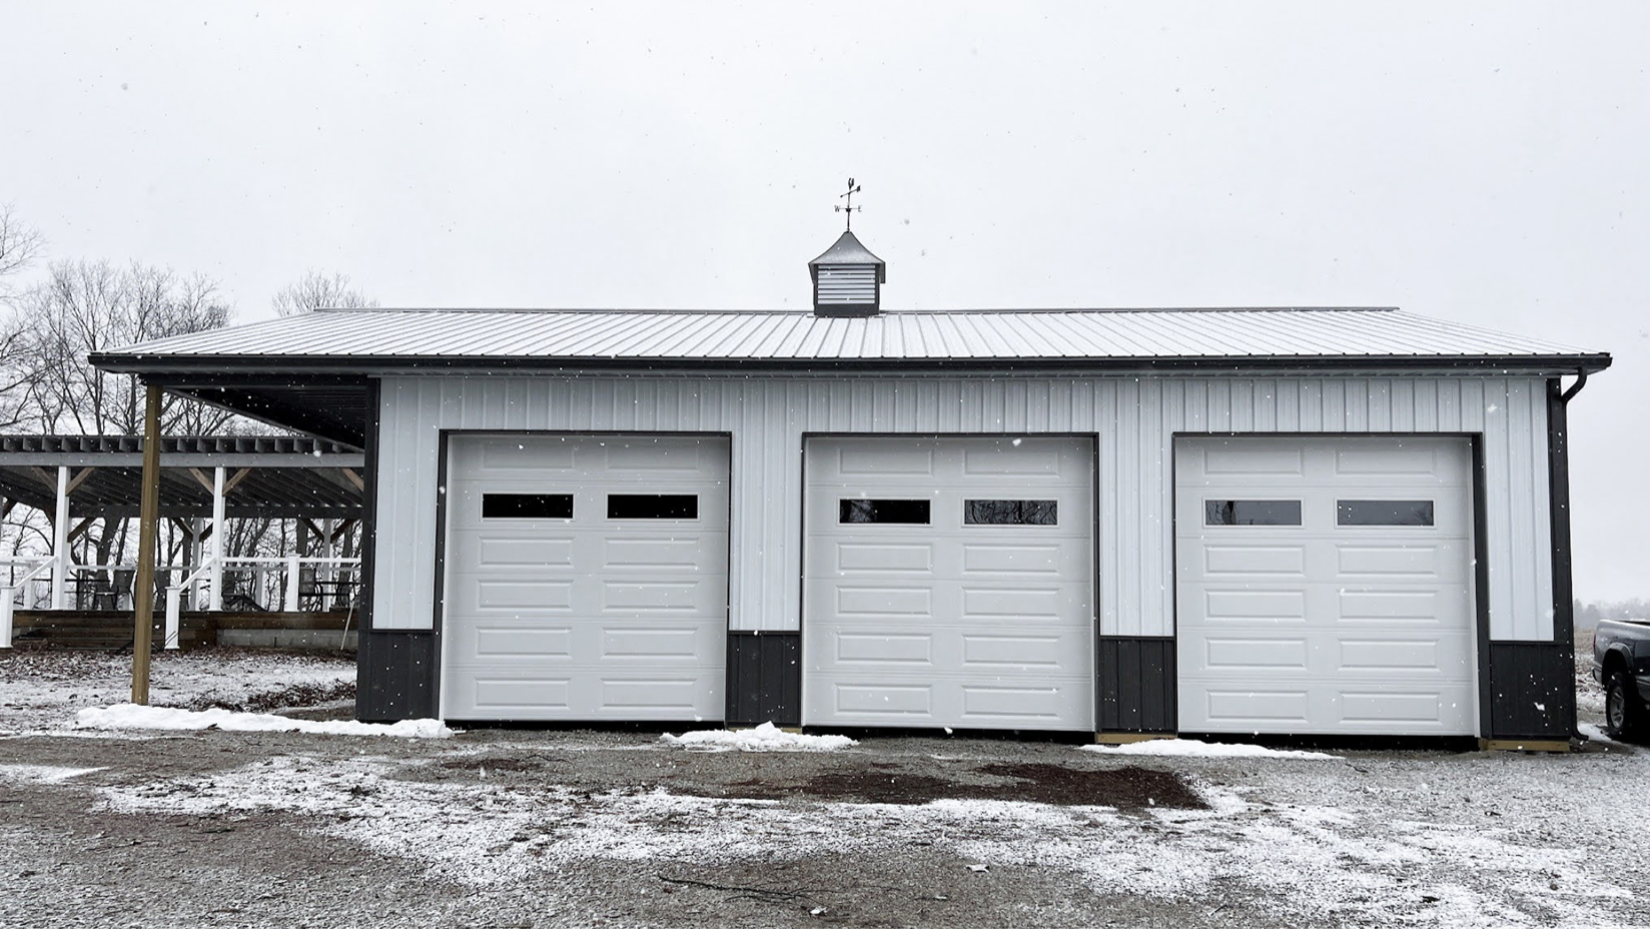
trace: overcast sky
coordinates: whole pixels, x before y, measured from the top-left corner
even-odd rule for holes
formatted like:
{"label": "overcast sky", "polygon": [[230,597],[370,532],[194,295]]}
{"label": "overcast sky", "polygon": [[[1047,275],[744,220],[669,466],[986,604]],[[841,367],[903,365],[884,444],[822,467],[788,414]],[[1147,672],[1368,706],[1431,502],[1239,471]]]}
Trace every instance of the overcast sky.
{"label": "overcast sky", "polygon": [[0,2],[0,196],[49,238],[49,258],[134,259],[214,276],[244,322],[270,316],[270,294],[308,269],[345,272],[386,306],[809,307],[807,261],[830,245],[841,225],[830,209],[851,174],[865,187],[855,231],[890,265],[885,300],[890,308],[1381,304],[1611,352],[1617,361],[1572,403],[1576,593],[1587,600],[1649,596],[1650,356],[1650,4],[1393,3],[640,5],[208,4]]}

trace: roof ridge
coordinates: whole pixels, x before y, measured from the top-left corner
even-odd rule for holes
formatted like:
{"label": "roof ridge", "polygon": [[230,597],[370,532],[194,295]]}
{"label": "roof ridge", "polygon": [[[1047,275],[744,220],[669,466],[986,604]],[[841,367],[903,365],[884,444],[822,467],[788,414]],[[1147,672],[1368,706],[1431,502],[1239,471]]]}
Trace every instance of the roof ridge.
{"label": "roof ridge", "polygon": [[[880,315],[1018,315],[1041,314],[1130,314],[1167,313],[1180,314],[1215,313],[1390,313],[1400,311],[1394,306],[1230,306],[1226,307],[1104,307],[885,309]],[[431,307],[376,307],[372,308],[319,308],[315,313],[334,314],[597,314],[676,315],[713,314],[728,315],[783,315],[806,316],[813,314],[808,308],[538,308]]]}

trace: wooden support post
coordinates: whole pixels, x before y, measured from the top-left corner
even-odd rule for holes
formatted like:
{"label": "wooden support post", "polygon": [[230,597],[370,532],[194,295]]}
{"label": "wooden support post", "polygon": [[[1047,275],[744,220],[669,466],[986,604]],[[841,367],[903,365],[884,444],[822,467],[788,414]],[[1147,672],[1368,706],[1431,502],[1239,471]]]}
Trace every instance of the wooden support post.
{"label": "wooden support post", "polygon": [[140,520],[136,575],[133,592],[134,614],[134,651],[131,699],[134,704],[147,705],[149,701],[150,660],[153,625],[154,576],[157,529],[159,515],[161,387],[152,383],[146,386],[142,481],[140,501]]}

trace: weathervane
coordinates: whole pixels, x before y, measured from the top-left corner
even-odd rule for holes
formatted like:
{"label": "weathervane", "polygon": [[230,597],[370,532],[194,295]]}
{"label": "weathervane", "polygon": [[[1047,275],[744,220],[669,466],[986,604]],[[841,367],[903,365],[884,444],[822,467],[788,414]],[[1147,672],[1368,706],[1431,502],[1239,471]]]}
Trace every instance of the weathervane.
{"label": "weathervane", "polygon": [[864,209],[852,205],[852,196],[860,191],[861,187],[857,185],[854,178],[850,177],[848,181],[848,189],[846,193],[839,195],[839,199],[846,199],[846,206],[837,204],[834,208],[834,212],[843,212],[847,214],[846,220],[847,224],[846,229],[851,232],[851,217],[853,211]]}

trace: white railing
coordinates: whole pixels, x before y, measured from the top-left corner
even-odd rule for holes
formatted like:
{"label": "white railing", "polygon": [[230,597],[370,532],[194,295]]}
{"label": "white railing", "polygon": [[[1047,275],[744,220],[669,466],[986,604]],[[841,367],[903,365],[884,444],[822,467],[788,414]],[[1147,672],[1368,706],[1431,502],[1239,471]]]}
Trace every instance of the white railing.
{"label": "white railing", "polygon": [[[354,592],[359,584],[360,557],[225,557],[220,570],[210,555],[198,565],[156,567],[160,576],[168,582],[166,590],[164,649],[178,649],[184,592],[205,583],[209,591],[207,610],[222,611],[223,575],[233,572],[252,572],[252,593],[257,596],[279,592],[284,612],[298,612],[306,596],[303,568],[311,567],[313,589],[306,597],[319,599],[322,611],[329,602],[352,605]],[[136,564],[75,564],[52,557],[0,557],[0,567],[28,569],[19,577],[0,583],[0,649],[12,648],[16,602],[20,592],[25,594],[25,607],[39,607],[40,598],[27,599],[31,586],[51,584],[50,604],[67,604],[67,598],[58,594],[58,583],[73,581],[78,591],[85,573],[105,574],[118,584],[99,593],[129,598],[136,575]],[[180,580],[171,584],[171,578],[182,575]]]}
{"label": "white railing", "polygon": [[[5,587],[0,589],[0,649],[8,649],[12,647],[13,626],[16,595],[18,591],[32,581],[37,581],[46,570],[55,570],[59,561],[55,558],[47,558],[40,561],[20,578],[13,581]],[[21,560],[6,560],[14,566],[22,562]]]}
{"label": "white railing", "polygon": [[[237,567],[251,567],[255,569],[279,568],[285,571],[282,611],[298,612],[302,595],[302,567],[306,565],[318,568],[328,566],[337,571],[341,580],[345,570],[351,574],[346,584],[355,585],[361,560],[357,557],[225,557],[221,571],[228,572]],[[210,556],[175,585],[169,585],[167,591],[164,649],[178,649],[180,616],[183,590],[204,577],[208,582],[215,578],[221,579],[222,572],[213,572],[216,562]],[[215,602],[209,606],[212,611],[222,610],[220,583],[212,587]]]}

